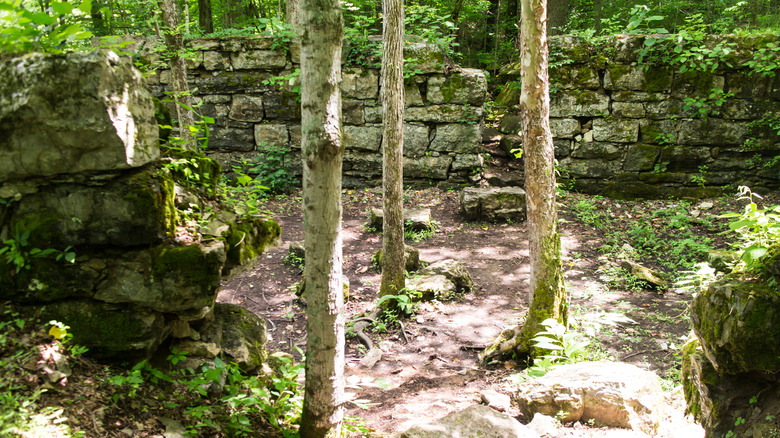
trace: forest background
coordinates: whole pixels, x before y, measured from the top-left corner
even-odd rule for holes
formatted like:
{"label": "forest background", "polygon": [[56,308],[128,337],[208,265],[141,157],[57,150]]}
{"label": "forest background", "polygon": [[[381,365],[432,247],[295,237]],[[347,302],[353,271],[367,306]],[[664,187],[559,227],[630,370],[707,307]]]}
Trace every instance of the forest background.
{"label": "forest background", "polygon": [[[780,2],[776,0],[718,0],[696,1],[682,0],[636,1],[574,0],[551,0],[548,5],[549,15],[548,28],[550,34],[573,34],[592,38],[619,33],[671,33],[696,31],[714,34],[774,32],[780,27]],[[161,20],[157,0],[62,1],[53,0],[3,0],[0,4],[0,49],[4,55],[87,45],[91,36],[160,34]],[[443,0],[409,1],[405,6],[405,32],[425,39],[440,46],[453,63],[466,67],[485,69],[494,80],[502,65],[518,60],[519,0]],[[285,22],[292,6],[281,0],[177,0],[182,37],[225,37],[256,34],[272,35],[284,44],[296,35]],[[382,27],[381,2],[376,0],[341,1],[345,23],[346,64],[350,65],[379,67]],[[550,64],[566,61],[554,58]]]}

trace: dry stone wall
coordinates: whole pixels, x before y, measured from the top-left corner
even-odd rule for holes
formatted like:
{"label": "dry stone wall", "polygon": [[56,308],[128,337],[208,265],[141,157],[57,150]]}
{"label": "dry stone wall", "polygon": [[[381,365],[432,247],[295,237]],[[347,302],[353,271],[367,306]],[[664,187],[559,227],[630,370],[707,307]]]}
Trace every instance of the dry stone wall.
{"label": "dry stone wall", "polygon": [[[194,52],[188,64],[188,79],[196,97],[203,102],[201,113],[214,119],[207,152],[227,167],[254,159],[268,147],[290,149],[289,164],[299,172],[301,136],[299,99],[295,88],[299,84],[294,74],[299,65],[300,47],[297,43],[285,49],[275,50],[272,39],[264,37],[243,37],[219,40],[201,39],[189,41]],[[476,179],[483,163],[481,148],[486,79],[482,70],[449,68],[441,51],[434,45],[413,42],[405,48],[405,57],[416,61],[410,66],[417,73],[405,81],[405,183],[423,182],[449,186],[467,184]],[[342,115],[345,150],[343,172],[345,187],[381,184],[382,111],[379,86],[380,74],[378,69],[343,68],[342,81]],[[147,80],[156,96],[162,96],[170,81],[169,71],[164,70]],[[148,60],[155,58],[151,50],[154,41],[138,41],[132,49]]]}
{"label": "dry stone wall", "polygon": [[[598,47],[578,37],[564,36],[550,39],[553,66],[551,70],[551,122],[555,143],[555,152],[562,171],[562,180],[578,190],[620,198],[679,196],[696,196],[720,191],[724,185],[747,184],[761,191],[777,188],[780,182],[780,163],[773,159],[780,154],[780,140],[775,129],[757,126],[755,121],[777,112],[780,95],[780,78],[751,73],[745,62],[751,61],[759,48],[771,42],[778,44],[776,36],[743,37],[729,36],[707,39],[704,45],[711,48],[720,43],[732,49],[715,70],[680,72],[681,68],[673,66],[640,64],[638,50],[644,46],[644,36],[615,36]],[[516,122],[505,120],[503,132],[515,136],[519,128]],[[506,80],[519,75],[519,64],[504,70]],[[718,105],[720,95],[728,96]]]}

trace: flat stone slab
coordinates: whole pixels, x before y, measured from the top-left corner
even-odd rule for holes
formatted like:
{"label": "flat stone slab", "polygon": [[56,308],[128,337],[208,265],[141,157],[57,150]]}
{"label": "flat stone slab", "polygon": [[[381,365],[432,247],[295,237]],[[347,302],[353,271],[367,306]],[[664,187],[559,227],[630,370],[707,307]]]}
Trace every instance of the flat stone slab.
{"label": "flat stone slab", "polygon": [[474,188],[468,187],[461,192],[461,213],[469,220],[503,220],[524,221],[526,217],[526,193],[521,187],[502,187]]}
{"label": "flat stone slab", "polygon": [[[404,209],[403,213],[404,223],[404,228],[418,231],[431,229],[433,225],[432,226],[431,212],[429,208],[420,208],[418,209]],[[369,220],[372,227],[379,231],[383,229],[383,210],[378,208],[372,208],[371,211]]]}
{"label": "flat stone slab", "polygon": [[489,407],[481,405],[474,405],[461,411],[452,413],[432,423],[414,426],[405,432],[395,436],[395,438],[438,438],[450,437],[511,438],[539,438],[536,434],[507,414],[499,412]]}

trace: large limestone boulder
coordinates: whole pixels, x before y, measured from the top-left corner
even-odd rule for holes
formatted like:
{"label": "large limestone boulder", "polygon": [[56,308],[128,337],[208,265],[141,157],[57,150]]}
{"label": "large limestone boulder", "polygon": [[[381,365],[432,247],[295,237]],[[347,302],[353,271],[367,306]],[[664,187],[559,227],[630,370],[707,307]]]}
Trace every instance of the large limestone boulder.
{"label": "large limestone boulder", "polygon": [[267,356],[266,347],[267,340],[266,323],[264,319],[237,305],[222,303],[215,303],[213,313],[213,317],[198,331],[203,342],[213,343],[219,347],[221,352],[227,356],[232,362],[236,362],[244,371],[251,371],[261,366]]}
{"label": "large limestone boulder", "polygon": [[662,389],[655,374],[626,363],[610,362],[580,362],[556,367],[541,378],[530,380],[521,386],[517,396],[518,405],[527,418],[531,418],[537,413],[555,417],[564,422],[593,420],[597,425],[633,429],[652,435],[656,432],[664,413],[664,397]]}
{"label": "large limestone boulder", "polygon": [[52,55],[32,54],[0,62],[0,76],[4,79],[0,90],[0,181],[91,171],[122,169],[141,166],[158,158],[157,134],[158,128],[154,115],[154,104],[140,73],[133,67],[129,58],[121,58],[111,51],[99,50],[88,53],[76,53]]}
{"label": "large limestone boulder", "polygon": [[474,405],[461,411],[452,413],[432,423],[414,426],[405,432],[398,434],[395,438],[427,438],[460,437],[465,438],[469,437],[492,438],[539,438],[536,434],[508,414],[502,413],[484,405]]}
{"label": "large limestone boulder", "polygon": [[518,187],[478,188],[470,187],[464,189],[461,193],[461,213],[464,214],[467,220],[508,220],[523,221],[526,217],[526,193],[522,188]]}
{"label": "large limestone boulder", "polygon": [[780,370],[780,298],[775,287],[770,287],[767,283],[757,280],[740,280],[732,276],[728,276],[712,284],[693,299],[691,307],[691,317],[693,328],[701,343],[704,353],[719,373],[735,375],[740,373],[754,371],[775,373]]}
{"label": "large limestone boulder", "polygon": [[137,171],[127,172],[116,178],[103,183],[92,181],[88,183],[65,183],[52,186],[21,198],[10,222],[10,229],[22,228],[31,231],[29,245],[41,248],[92,245],[106,245],[128,247],[157,244],[166,238],[173,236],[176,217],[174,206],[174,185],[172,179],[154,167],[146,167]]}

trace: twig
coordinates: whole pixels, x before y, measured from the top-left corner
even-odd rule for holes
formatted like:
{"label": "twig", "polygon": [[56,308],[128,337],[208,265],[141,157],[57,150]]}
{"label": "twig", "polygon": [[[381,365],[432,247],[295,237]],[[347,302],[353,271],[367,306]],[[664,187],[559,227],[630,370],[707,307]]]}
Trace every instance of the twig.
{"label": "twig", "polygon": [[665,350],[659,349],[655,349],[657,350],[644,350],[629,354],[620,359],[622,361],[631,357],[632,357],[643,354],[659,352]]}
{"label": "twig", "polygon": [[401,328],[401,334],[406,344],[409,344],[409,341],[406,335],[405,331],[405,327],[402,321],[399,318],[398,322]]}

